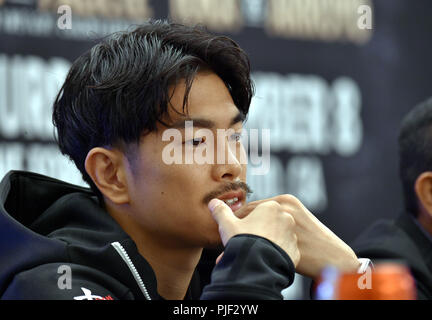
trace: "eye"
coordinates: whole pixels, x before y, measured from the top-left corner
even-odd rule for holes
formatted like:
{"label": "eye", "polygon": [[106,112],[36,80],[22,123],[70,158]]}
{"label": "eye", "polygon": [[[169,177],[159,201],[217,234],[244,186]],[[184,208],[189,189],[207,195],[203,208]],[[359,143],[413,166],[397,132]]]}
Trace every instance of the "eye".
{"label": "eye", "polygon": [[230,136],[230,141],[240,142],[242,138],[242,132],[238,132],[234,133],[234,134]]}
{"label": "eye", "polygon": [[188,144],[193,146],[197,146],[205,142],[205,137],[199,137],[197,138],[192,139],[184,142],[186,143],[184,144]]}

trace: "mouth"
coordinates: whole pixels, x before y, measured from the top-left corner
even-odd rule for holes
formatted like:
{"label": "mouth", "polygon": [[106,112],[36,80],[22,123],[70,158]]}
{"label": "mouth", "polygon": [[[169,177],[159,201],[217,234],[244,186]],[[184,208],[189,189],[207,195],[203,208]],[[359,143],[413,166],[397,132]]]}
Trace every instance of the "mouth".
{"label": "mouth", "polygon": [[237,190],[239,191],[234,191],[226,193],[217,198],[225,202],[231,209],[234,212],[238,210],[243,206],[245,199],[245,193],[241,190]]}

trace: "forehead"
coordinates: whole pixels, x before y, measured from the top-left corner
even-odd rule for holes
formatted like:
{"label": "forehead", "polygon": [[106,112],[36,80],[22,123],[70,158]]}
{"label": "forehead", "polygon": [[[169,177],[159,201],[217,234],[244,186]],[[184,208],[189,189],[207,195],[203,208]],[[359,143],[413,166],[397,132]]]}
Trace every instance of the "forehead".
{"label": "forehead", "polygon": [[212,121],[219,127],[229,127],[231,120],[239,114],[239,110],[234,103],[230,93],[225,84],[219,76],[212,72],[208,71],[198,72],[194,78],[188,95],[185,110],[183,110],[184,99],[186,92],[186,83],[182,81],[170,89],[171,101],[170,99],[171,108],[168,108],[169,124],[178,122],[186,117],[191,119],[195,118],[206,119]]}

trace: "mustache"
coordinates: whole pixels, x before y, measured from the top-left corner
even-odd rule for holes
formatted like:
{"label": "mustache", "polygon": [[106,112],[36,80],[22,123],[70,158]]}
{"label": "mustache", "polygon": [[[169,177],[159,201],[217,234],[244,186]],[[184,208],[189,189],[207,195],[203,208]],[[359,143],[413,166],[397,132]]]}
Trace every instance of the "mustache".
{"label": "mustache", "polygon": [[253,192],[249,186],[245,183],[240,181],[236,182],[233,182],[227,183],[219,189],[212,192],[205,196],[203,202],[207,205],[213,198],[217,198],[223,194],[230,191],[235,191],[239,189],[243,190],[245,194],[246,198],[247,197]]}

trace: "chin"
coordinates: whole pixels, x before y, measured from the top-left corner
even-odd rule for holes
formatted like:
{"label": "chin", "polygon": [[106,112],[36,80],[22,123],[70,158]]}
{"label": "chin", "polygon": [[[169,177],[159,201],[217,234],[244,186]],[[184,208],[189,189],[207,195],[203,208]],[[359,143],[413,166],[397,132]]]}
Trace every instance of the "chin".
{"label": "chin", "polygon": [[223,248],[223,245],[217,228],[214,230],[210,230],[205,234],[202,235],[202,238],[201,245],[203,248],[212,249]]}
{"label": "chin", "polygon": [[210,240],[203,245],[203,248],[208,249],[219,249],[223,250],[224,247],[221,240],[220,241],[220,237],[218,240]]}

